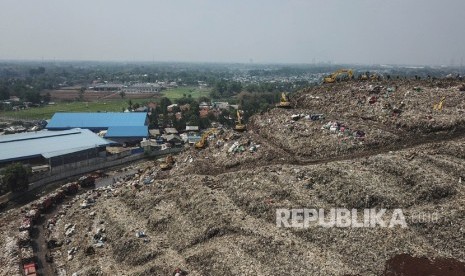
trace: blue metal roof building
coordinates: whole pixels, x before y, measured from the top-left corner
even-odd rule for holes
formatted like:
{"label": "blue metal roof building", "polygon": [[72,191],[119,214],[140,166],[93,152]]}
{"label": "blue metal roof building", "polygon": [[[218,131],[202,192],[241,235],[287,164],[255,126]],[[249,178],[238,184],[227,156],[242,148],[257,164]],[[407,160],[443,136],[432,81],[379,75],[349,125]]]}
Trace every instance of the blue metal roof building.
{"label": "blue metal roof building", "polygon": [[106,130],[112,127],[144,126],[148,126],[148,118],[146,112],[105,112],[101,113],[97,112],[93,113],[77,113],[59,112],[54,114],[54,115],[48,124],[46,128],[50,130],[62,130],[76,128],[80,128],[89,129],[93,131],[97,131]]}
{"label": "blue metal roof building", "polygon": [[71,159],[76,160],[76,156],[69,156],[80,152],[86,152],[86,158],[89,158],[89,150],[96,154],[103,148],[111,144],[111,142],[98,136],[89,130],[83,129],[73,129],[64,131],[44,131],[24,133],[0,136],[0,163],[26,160],[30,160],[50,159],[68,155]]}
{"label": "blue metal roof building", "polygon": [[115,126],[109,128],[105,136],[104,137],[109,139],[116,138],[128,137],[147,138],[148,136],[148,126]]}

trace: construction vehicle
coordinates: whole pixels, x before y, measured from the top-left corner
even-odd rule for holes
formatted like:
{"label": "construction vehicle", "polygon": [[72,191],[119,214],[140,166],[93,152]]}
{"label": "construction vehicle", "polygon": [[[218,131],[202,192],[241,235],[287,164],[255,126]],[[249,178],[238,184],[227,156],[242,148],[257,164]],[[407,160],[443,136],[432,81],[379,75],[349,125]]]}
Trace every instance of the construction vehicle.
{"label": "construction vehicle", "polygon": [[170,155],[166,156],[164,162],[163,161],[160,165],[160,169],[163,170],[168,170],[172,168],[172,166],[175,162],[173,157],[170,153]]}
{"label": "construction vehicle", "polygon": [[25,218],[31,219],[29,220],[33,223],[34,223],[39,219],[40,215],[40,213],[38,209],[32,209],[30,210],[26,213]]}
{"label": "construction vehicle", "polygon": [[65,193],[66,194],[71,195],[77,193],[79,189],[79,186],[77,182],[70,182],[72,183],[68,183],[64,185],[63,185],[62,189]]}
{"label": "construction vehicle", "polygon": [[29,276],[34,276],[38,275],[37,272],[37,267],[36,263],[32,262],[33,263],[28,263],[23,265],[23,267],[24,275]]}
{"label": "construction vehicle", "polygon": [[87,175],[80,177],[78,180],[79,185],[82,187],[91,187],[95,185],[95,178],[91,175]]}
{"label": "construction vehicle", "polygon": [[217,130],[213,128],[214,129],[207,130],[209,131],[204,132],[201,138],[198,142],[196,142],[194,146],[198,149],[204,149],[207,143],[208,137],[212,134],[217,132]]}
{"label": "construction vehicle", "polygon": [[237,110],[237,119],[235,129],[237,131],[245,131],[246,129],[246,125],[242,123],[242,115],[243,111]]}
{"label": "construction vehicle", "polygon": [[275,107],[282,108],[291,108],[291,105],[288,97],[286,93],[283,92],[281,95],[280,103],[275,105],[277,106]]}
{"label": "construction vehicle", "polygon": [[440,103],[434,104],[433,109],[433,110],[442,111],[444,102],[446,98],[447,97],[442,97],[440,101],[438,102]]}
{"label": "construction vehicle", "polygon": [[33,225],[32,219],[28,218],[24,218],[21,223],[19,229],[19,231],[29,231]]}
{"label": "construction vehicle", "polygon": [[368,72],[361,74],[359,77],[360,80],[378,80],[382,77],[376,74],[374,74],[370,75],[369,72]]}
{"label": "construction vehicle", "polygon": [[52,198],[48,197],[49,196],[44,196],[37,200],[33,205],[33,207],[37,209],[41,212],[45,212],[49,210],[53,203]]}
{"label": "construction vehicle", "polygon": [[[353,71],[350,69],[340,69],[331,74],[330,76],[324,77],[323,82],[326,83],[333,83],[337,81],[338,80],[345,80],[352,79],[353,75]],[[346,77],[341,77],[341,76],[345,76]]]}

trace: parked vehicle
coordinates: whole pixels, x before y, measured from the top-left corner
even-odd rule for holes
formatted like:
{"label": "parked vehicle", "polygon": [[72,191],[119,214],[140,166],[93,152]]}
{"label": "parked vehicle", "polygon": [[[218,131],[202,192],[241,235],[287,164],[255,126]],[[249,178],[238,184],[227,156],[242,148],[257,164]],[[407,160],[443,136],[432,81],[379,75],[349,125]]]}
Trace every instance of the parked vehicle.
{"label": "parked vehicle", "polygon": [[24,274],[24,275],[29,276],[34,276],[38,275],[37,272],[37,267],[36,263],[27,263],[29,264],[24,264],[23,268]]}

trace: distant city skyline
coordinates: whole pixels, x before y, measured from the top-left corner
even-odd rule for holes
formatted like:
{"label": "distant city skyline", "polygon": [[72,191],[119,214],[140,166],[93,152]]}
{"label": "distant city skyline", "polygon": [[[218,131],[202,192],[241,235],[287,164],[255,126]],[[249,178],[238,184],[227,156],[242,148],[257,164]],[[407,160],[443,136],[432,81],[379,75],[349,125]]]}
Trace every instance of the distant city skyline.
{"label": "distant city skyline", "polygon": [[140,0],[131,2],[119,0],[100,0],[62,1],[58,0],[28,1],[3,0],[0,4],[0,60],[64,60],[69,61],[188,62],[249,63],[287,63],[310,64],[331,62],[337,64],[390,64],[463,66],[465,54],[465,38],[461,35],[465,20],[462,14],[465,9],[465,2],[460,0],[430,1],[411,0],[403,1],[357,0],[351,1],[335,0],[331,1],[301,0],[280,1],[276,0],[235,1],[203,0]]}

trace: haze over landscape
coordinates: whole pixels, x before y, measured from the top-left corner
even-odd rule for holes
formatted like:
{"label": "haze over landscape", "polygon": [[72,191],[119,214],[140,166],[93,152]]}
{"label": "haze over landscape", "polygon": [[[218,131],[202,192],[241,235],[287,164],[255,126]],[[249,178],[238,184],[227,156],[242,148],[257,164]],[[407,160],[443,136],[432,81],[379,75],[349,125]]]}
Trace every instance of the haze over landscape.
{"label": "haze over landscape", "polygon": [[143,0],[137,1],[61,1],[57,0],[29,1],[2,0],[0,4],[0,60],[97,60],[120,61],[156,61],[274,63],[317,63],[321,62],[371,64],[459,65],[463,64],[465,38],[461,36],[464,20],[465,2],[460,0],[432,1],[411,0],[407,1],[363,1],[316,1],[312,0],[268,1],[224,1],[204,0],[158,1]]}
{"label": "haze over landscape", "polygon": [[465,76],[464,0],[427,1],[413,0],[251,0],[80,0],[0,0],[0,249],[0,276],[87,276],[102,275],[213,276],[218,275],[369,276],[465,276]]}

